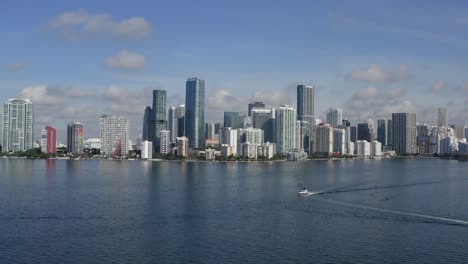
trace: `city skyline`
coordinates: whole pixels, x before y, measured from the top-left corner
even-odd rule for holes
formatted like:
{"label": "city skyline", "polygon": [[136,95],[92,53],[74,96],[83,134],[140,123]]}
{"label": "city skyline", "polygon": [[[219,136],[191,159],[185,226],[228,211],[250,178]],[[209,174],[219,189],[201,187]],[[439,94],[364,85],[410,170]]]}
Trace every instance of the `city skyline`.
{"label": "city skyline", "polygon": [[[207,121],[221,120],[223,110],[245,113],[247,103],[260,101],[272,106],[287,104],[297,107],[293,92],[299,83],[315,85],[317,97],[322,99],[316,102],[315,115],[323,119],[328,107],[339,107],[348,115],[360,121],[372,116],[376,118],[389,117],[392,112],[415,112],[420,123],[433,123],[437,120],[436,107],[449,107],[449,120],[455,123],[467,123],[467,106],[468,81],[465,76],[468,66],[462,59],[467,55],[463,8],[468,2],[445,3],[426,1],[422,9],[420,4],[395,1],[389,3],[333,1],[322,3],[296,2],[286,7],[277,3],[237,1],[233,3],[206,2],[196,5],[188,2],[182,11],[175,3],[164,4],[164,8],[157,2],[143,1],[131,8],[117,0],[111,7],[89,1],[48,5],[46,0],[39,13],[33,5],[22,5],[18,2],[5,3],[2,9],[7,10],[0,20],[5,41],[0,44],[0,76],[2,87],[0,99],[27,97],[35,103],[35,111],[41,118],[36,120],[35,135],[39,135],[41,127],[49,124],[59,129],[80,115],[80,121],[87,126],[87,135],[97,137],[100,128],[94,122],[103,112],[128,116],[132,127],[141,128],[140,105],[152,105],[147,92],[156,89],[168,91],[167,105],[183,104],[185,78],[196,76],[207,81],[206,99]],[[200,14],[201,19],[194,22],[190,18],[191,11]],[[25,14],[25,19],[17,20],[16,13]],[[131,135],[138,135],[136,128]]]}

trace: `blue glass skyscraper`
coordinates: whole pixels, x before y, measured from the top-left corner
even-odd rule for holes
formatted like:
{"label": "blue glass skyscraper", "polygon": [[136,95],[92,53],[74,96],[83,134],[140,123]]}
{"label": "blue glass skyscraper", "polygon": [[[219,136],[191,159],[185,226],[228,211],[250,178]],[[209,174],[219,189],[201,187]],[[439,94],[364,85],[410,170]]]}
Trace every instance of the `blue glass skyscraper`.
{"label": "blue glass skyscraper", "polygon": [[186,83],[186,92],[185,115],[185,134],[188,139],[188,143],[190,148],[196,148],[203,147],[205,142],[205,120],[204,116],[205,100],[205,81],[197,78],[189,78]]}

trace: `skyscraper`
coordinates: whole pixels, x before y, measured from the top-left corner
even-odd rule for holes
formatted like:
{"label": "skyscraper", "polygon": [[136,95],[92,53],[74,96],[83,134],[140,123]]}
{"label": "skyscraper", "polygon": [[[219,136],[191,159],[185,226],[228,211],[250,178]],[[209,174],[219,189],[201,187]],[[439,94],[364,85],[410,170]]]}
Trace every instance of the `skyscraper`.
{"label": "skyscraper", "polygon": [[312,125],[316,124],[315,123],[314,112],[314,88],[313,86],[305,85],[298,85],[297,88],[297,114],[298,120],[302,120],[307,121]]}
{"label": "skyscraper", "polygon": [[206,123],[205,126],[205,139],[215,139],[215,123]]}
{"label": "skyscraper", "polygon": [[251,112],[252,108],[264,108],[265,106],[266,105],[262,102],[252,102],[254,103],[249,103],[248,106],[248,114],[249,118],[251,116]]}
{"label": "skyscraper", "polygon": [[330,156],[333,151],[334,141],[334,133],[333,135],[334,128],[332,127],[328,124],[321,124],[316,127],[315,136],[314,134],[315,139],[314,140],[313,151],[315,155],[320,156],[326,157]]}
{"label": "skyscraper", "polygon": [[4,104],[3,115],[2,138],[2,151],[24,151],[33,148],[33,107],[32,102],[28,99],[10,99]]}
{"label": "skyscraper", "polygon": [[152,127],[154,127],[154,134],[152,135],[153,139],[153,147],[156,152],[160,153],[160,139],[161,131],[166,129],[166,90],[153,90],[152,118]]}
{"label": "skyscraper", "polygon": [[448,109],[446,108],[438,108],[438,121],[437,123],[439,127],[448,127]]}
{"label": "skyscraper", "polygon": [[285,154],[292,151],[297,148],[296,143],[297,143],[296,136],[296,128],[297,114],[296,110],[292,106],[284,105],[276,109],[275,112],[276,119],[275,120],[275,132],[277,148],[277,153]]}
{"label": "skyscraper", "polygon": [[142,139],[145,141],[153,141],[152,134],[153,136],[152,121],[152,117],[153,115],[151,107],[147,106],[145,109],[144,113],[143,124],[143,130]]}
{"label": "skyscraper", "polygon": [[114,116],[102,115],[100,121],[100,134],[102,145],[101,154],[108,156],[121,157],[125,157],[128,155],[129,147],[129,141],[130,137],[129,132],[129,122],[127,117],[119,116]]}
{"label": "skyscraper", "polygon": [[55,154],[56,152],[56,130],[55,128],[50,126],[46,126],[42,131],[41,136],[41,151],[44,153]]}
{"label": "skyscraper", "polygon": [[224,112],[224,127],[239,128],[241,127],[239,123],[239,113],[237,112],[233,112],[227,111],[229,112]]}
{"label": "skyscraper", "polygon": [[77,122],[73,122],[67,125],[67,152],[70,153],[82,153],[84,149],[83,138],[84,140],[84,133],[83,126],[81,123]]}
{"label": "skyscraper", "polygon": [[406,113],[392,113],[393,148],[397,154],[413,154],[417,153],[417,148],[416,137],[417,133],[416,122],[416,114]]}
{"label": "skyscraper", "polygon": [[331,109],[333,108],[330,108],[327,114],[326,118],[326,122],[332,126],[335,127],[341,126],[342,125],[343,115],[342,109],[337,108]]}
{"label": "skyscraper", "polygon": [[310,146],[311,138],[311,126],[309,122],[307,121],[301,120],[297,120],[299,121],[296,121],[297,128],[296,129],[297,135],[296,137],[297,141],[296,145],[298,150],[301,151],[307,152],[309,155],[311,151]]}
{"label": "skyscraper", "polygon": [[174,105],[169,108],[168,128],[170,132],[170,134],[171,142],[175,143],[176,137],[180,137],[184,135],[184,123],[185,109],[185,105],[181,104],[183,105],[174,106]]}
{"label": "skyscraper", "polygon": [[371,127],[369,123],[358,123],[357,126],[357,139],[362,141],[363,140],[370,142],[372,141],[371,138],[372,137],[371,132]]}
{"label": "skyscraper", "polygon": [[388,131],[387,126],[387,120],[384,118],[377,120],[377,141],[379,141],[380,142],[382,146],[386,146],[387,144],[388,137],[387,132]]}
{"label": "skyscraper", "polygon": [[262,129],[264,132],[264,136],[265,142],[275,142],[274,131],[275,110],[272,108],[253,108],[251,112],[252,123],[252,127]]}
{"label": "skyscraper", "polygon": [[204,131],[205,125],[204,117],[205,113],[205,81],[197,78],[189,78],[186,83],[186,92],[185,115],[185,134],[188,139],[188,147],[193,148],[203,147],[205,141],[204,139],[205,135]]}
{"label": "skyscraper", "polygon": [[387,120],[387,143],[388,149],[393,150],[393,124],[392,119],[388,119],[390,120]]}
{"label": "skyscraper", "polygon": [[160,135],[160,153],[163,154],[168,154],[170,151],[170,131],[166,130],[161,130]]}

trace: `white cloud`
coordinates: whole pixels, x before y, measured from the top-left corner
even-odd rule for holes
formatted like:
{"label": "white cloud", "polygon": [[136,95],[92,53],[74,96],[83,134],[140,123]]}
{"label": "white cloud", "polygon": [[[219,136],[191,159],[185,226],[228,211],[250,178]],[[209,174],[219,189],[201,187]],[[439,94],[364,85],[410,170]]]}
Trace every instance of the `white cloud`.
{"label": "white cloud", "polygon": [[372,64],[368,69],[362,70],[357,70],[352,72],[346,76],[349,79],[358,80],[367,82],[372,83],[389,83],[409,79],[411,75],[410,74],[408,65],[404,64],[399,65],[397,71],[391,72],[384,70],[381,66],[377,64]]}
{"label": "white cloud", "polygon": [[139,39],[143,38],[151,34],[152,28],[151,24],[143,18],[139,17],[132,17],[134,18],[126,19],[115,25],[113,32],[113,36],[120,38]]}
{"label": "white cloud", "polygon": [[150,35],[152,31],[152,26],[148,21],[141,17],[134,17],[117,21],[113,20],[112,15],[104,13],[100,14],[91,13],[82,9],[77,11],[65,12],[60,14],[50,21],[49,21],[48,25],[50,29],[60,32],[64,36],[72,38],[79,38],[83,36],[95,34],[100,34],[104,33],[115,37],[127,39],[141,39]]}
{"label": "white cloud", "polygon": [[145,58],[143,55],[136,53],[131,53],[126,50],[122,50],[117,54],[113,56],[108,57],[106,60],[106,64],[108,67],[115,68],[131,70],[140,70],[144,68],[146,63]]}
{"label": "white cloud", "polygon": [[33,86],[25,88],[20,92],[19,96],[22,98],[30,99],[33,103],[34,104],[58,104],[63,102],[63,99],[55,95],[53,95],[49,94],[49,89],[47,86],[43,85],[36,85],[38,86]]}
{"label": "white cloud", "polygon": [[434,92],[438,92],[445,88],[446,86],[447,88],[448,83],[446,81],[442,80],[438,81],[432,85],[432,91]]}

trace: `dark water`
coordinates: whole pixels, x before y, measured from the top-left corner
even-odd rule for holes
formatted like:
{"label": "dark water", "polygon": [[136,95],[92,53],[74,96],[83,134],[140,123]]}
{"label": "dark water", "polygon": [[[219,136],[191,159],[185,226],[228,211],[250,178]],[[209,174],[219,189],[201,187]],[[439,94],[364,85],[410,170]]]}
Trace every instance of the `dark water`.
{"label": "dark water", "polygon": [[[219,163],[194,163],[121,161],[0,160],[0,263],[459,263],[468,262],[468,163],[442,160],[324,161],[235,164]],[[302,185],[324,194],[301,198],[296,194]]]}

